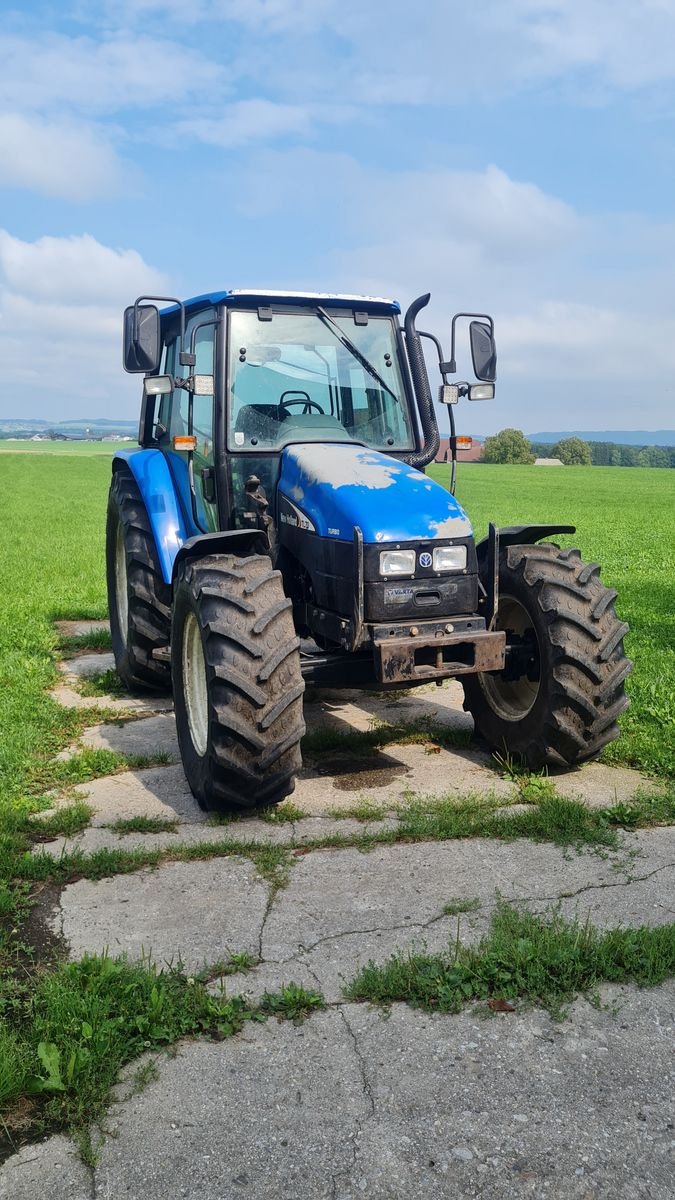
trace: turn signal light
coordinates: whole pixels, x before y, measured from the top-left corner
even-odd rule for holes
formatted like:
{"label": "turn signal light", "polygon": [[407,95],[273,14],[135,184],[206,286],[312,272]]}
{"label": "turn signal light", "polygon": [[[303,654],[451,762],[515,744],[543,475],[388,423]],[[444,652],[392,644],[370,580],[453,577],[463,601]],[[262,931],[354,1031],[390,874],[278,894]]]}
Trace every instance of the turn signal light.
{"label": "turn signal light", "polygon": [[471,437],[461,436],[456,437],[456,449],[459,451],[467,451],[471,449],[473,443]]}
{"label": "turn signal light", "polygon": [[179,435],[173,437],[173,444],[174,450],[181,451],[194,451],[196,448],[197,440],[195,436]]}

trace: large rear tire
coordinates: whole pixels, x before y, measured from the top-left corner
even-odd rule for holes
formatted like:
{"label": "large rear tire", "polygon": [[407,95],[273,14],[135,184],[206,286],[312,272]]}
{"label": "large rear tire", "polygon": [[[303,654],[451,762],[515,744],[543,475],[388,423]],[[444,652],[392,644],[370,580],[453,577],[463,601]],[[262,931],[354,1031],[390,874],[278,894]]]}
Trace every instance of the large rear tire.
{"label": "large rear tire", "polygon": [[116,668],[123,683],[130,691],[151,689],[165,692],[171,689],[170,664],[153,656],[155,650],[169,645],[171,630],[171,589],[163,580],[148,515],[135,479],[127,466],[120,466],[115,470],[109,493],[106,538],[107,587],[111,632]]}
{"label": "large rear tire", "polygon": [[623,638],[629,626],[619,620],[613,607],[617,592],[604,587],[599,580],[599,565],[582,563],[579,551],[548,545],[512,546],[502,553],[499,571],[499,604],[496,628],[506,630],[507,644],[515,649],[505,671],[463,676],[464,708],[472,714],[477,730],[495,751],[510,755],[529,768],[538,769],[548,765],[573,765],[595,757],[603,747],[618,736],[617,718],[630,704],[623,685],[633,666],[624,654]]}
{"label": "large rear tire", "polygon": [[246,814],[278,803],[293,791],[301,763],[300,742],[305,730],[302,701],[304,686],[290,600],[286,598],[280,573],[274,570],[268,556],[256,555],[243,559],[230,555],[214,555],[180,565],[175,583],[172,636],[172,668],[177,731],[184,769],[193,794],[202,808]]}

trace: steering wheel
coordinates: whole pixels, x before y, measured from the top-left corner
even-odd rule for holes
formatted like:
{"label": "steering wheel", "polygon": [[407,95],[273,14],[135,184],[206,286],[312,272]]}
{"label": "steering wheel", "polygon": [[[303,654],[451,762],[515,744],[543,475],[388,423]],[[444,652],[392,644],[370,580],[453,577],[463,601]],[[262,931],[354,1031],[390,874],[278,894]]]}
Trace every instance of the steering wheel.
{"label": "steering wheel", "polygon": [[[321,415],[326,415],[325,411],[318,402],[311,399],[307,392],[299,389],[286,390],[281,396],[279,402],[281,408],[288,409],[291,405],[303,404],[302,415],[307,415],[314,409],[318,411]],[[295,396],[299,398],[289,400],[284,400],[285,396]]]}

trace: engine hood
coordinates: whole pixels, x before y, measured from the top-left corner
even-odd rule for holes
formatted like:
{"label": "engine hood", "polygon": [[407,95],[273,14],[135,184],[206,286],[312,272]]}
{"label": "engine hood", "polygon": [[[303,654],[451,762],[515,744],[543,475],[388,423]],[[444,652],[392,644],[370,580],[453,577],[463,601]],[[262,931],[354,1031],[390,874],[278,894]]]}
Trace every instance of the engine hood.
{"label": "engine hood", "polygon": [[471,524],[464,510],[449,492],[421,472],[385,454],[354,445],[304,443],[288,446],[283,450],[279,492],[287,503],[280,505],[281,520],[315,532],[322,537],[351,542],[355,525],[361,529],[365,543],[384,543],[421,540],[464,538],[472,535]]}

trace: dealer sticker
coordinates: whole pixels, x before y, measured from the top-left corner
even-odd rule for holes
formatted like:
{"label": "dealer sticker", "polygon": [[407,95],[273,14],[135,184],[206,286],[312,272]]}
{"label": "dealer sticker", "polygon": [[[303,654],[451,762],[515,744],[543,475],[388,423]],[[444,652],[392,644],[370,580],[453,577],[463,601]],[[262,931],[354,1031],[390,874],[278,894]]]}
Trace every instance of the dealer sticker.
{"label": "dealer sticker", "polygon": [[384,589],[384,597],[385,603],[396,604],[403,604],[408,603],[414,598],[414,589],[411,587],[393,587]]}

